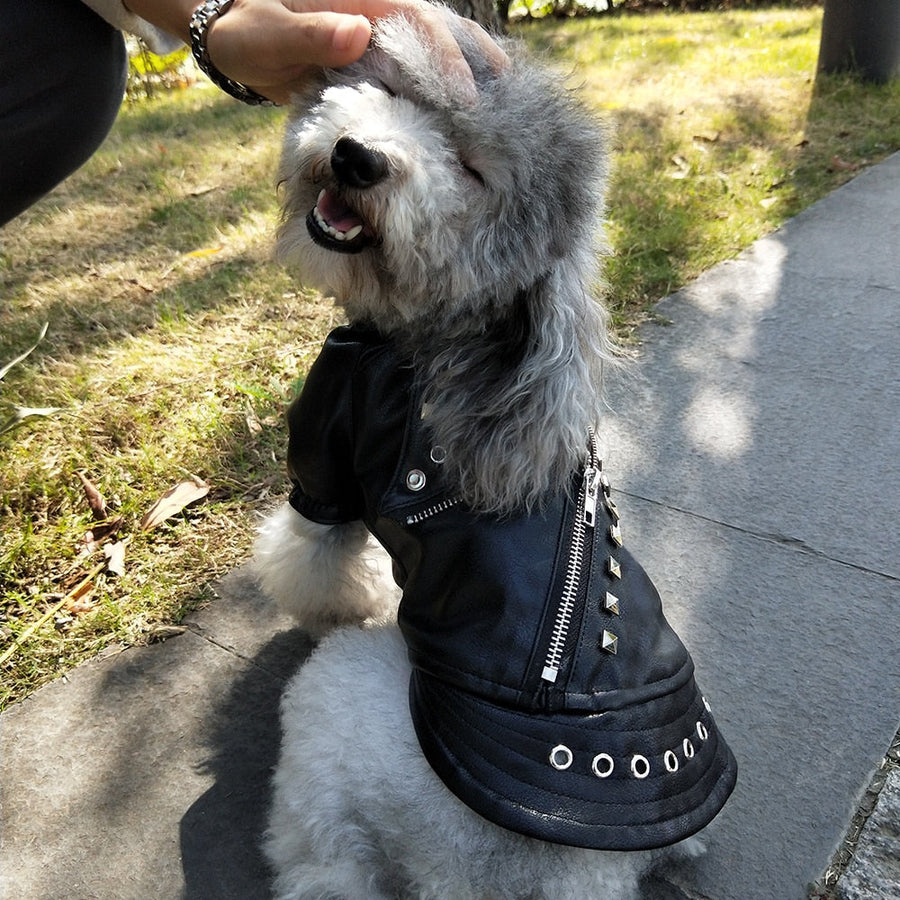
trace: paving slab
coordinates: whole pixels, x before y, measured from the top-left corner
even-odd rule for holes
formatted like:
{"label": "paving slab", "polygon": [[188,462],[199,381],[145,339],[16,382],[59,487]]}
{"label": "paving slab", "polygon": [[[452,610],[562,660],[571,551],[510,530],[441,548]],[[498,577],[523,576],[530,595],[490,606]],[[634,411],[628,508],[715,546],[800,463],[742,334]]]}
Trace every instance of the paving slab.
{"label": "paving slab", "polygon": [[258,848],[268,804],[268,787],[279,744],[278,701],[285,682],[310,653],[310,639],[272,611],[245,571],[237,571],[218,584],[218,598],[209,608],[190,617],[184,634],[147,647],[115,652],[86,664],[3,713],[0,719],[0,798],[3,819],[0,846],[2,896],[7,900],[206,900],[263,900],[269,896],[268,873]]}
{"label": "paving slab", "polygon": [[900,530],[896,527],[900,488],[900,154],[896,154],[741,254],[657,305],[661,322],[644,327],[634,376],[616,381],[602,437],[607,468],[625,511],[626,538],[660,588],[672,619],[696,657],[700,678],[741,766],[736,794],[715,825],[710,852],[691,874],[690,891],[713,900],[800,900],[826,867],[877,764],[888,749],[900,723]]}
{"label": "paving slab", "polygon": [[[900,158],[898,153],[658,307],[665,324],[647,325],[632,375],[615,382],[602,435],[604,457],[621,507],[627,542],[657,582],[671,618],[696,658],[699,680],[742,767],[735,795],[710,830],[708,855],[645,884],[645,900],[801,900],[827,865],[900,721],[899,531],[900,488],[896,450],[900,445]],[[310,641],[263,601],[246,569],[218,584],[219,599],[188,620],[186,633],[160,644],[115,653],[87,664],[0,715],[0,871],[8,900],[147,900],[254,900],[269,897],[268,875],[258,849],[278,745],[277,703],[284,683],[310,653]],[[870,858],[859,857],[860,884],[890,851],[891,843],[874,841]],[[852,900],[881,900],[861,893]]]}

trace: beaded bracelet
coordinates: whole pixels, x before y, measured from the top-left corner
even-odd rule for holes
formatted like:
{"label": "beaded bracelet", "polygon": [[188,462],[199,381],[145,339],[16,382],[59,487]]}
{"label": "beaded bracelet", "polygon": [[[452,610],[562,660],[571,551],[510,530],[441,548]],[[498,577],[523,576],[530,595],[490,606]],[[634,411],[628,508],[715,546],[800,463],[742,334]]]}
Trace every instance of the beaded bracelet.
{"label": "beaded bracelet", "polygon": [[272,101],[248,87],[227,77],[216,68],[210,57],[207,46],[209,28],[214,21],[229,10],[235,0],[205,0],[193,13],[189,24],[192,53],[201,69],[212,81],[215,85],[237,99],[250,105],[269,106],[275,105]]}

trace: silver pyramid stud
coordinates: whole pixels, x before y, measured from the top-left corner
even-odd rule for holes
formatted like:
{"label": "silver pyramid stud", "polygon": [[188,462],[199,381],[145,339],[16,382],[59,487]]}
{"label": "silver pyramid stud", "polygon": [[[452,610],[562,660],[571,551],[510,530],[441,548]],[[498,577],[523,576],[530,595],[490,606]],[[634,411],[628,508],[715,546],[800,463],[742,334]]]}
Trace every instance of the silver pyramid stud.
{"label": "silver pyramid stud", "polygon": [[607,562],[607,570],[610,575],[616,578],[621,578],[621,567],[619,562],[614,557],[610,556]]}
{"label": "silver pyramid stud", "polygon": [[604,499],[604,505],[615,523],[618,523],[620,517],[618,508],[613,500],[607,495]]}
{"label": "silver pyramid stud", "polygon": [[613,523],[609,528],[609,535],[610,539],[617,547],[621,547],[623,544],[622,530],[619,524]]}
{"label": "silver pyramid stud", "polygon": [[618,638],[615,634],[607,630],[603,630],[601,638],[601,650],[612,655],[616,655]]}
{"label": "silver pyramid stud", "polygon": [[603,472],[601,471],[600,480],[601,487],[604,493],[608,496],[611,491],[611,485],[608,476]]}
{"label": "silver pyramid stud", "polygon": [[610,592],[607,592],[603,600],[603,609],[607,612],[616,615],[620,615],[619,598]]}

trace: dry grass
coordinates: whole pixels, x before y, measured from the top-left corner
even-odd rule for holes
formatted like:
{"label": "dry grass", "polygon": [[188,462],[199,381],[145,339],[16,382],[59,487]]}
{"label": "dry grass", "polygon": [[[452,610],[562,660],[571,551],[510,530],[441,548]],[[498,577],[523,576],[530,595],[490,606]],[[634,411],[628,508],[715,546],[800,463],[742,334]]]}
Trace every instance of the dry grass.
{"label": "dry grass", "polygon": [[[196,89],[165,94],[124,109],[109,141],[81,172],[2,232],[0,263],[0,359],[9,360],[32,344],[45,321],[51,327],[38,349],[2,381],[2,403],[64,409],[56,417],[36,419],[0,440],[0,655],[7,651],[0,704],[9,703],[109,644],[151,641],[192,608],[211,599],[210,581],[247,557],[256,511],[285,489],[282,411],[337,316],[329,305],[304,291],[268,260],[277,211],[273,181],[283,113],[246,108],[213,91]],[[616,168],[610,199],[610,231],[615,253],[609,268],[610,297],[622,333],[647,314],[649,303],[754,240],[864,166],[900,148],[900,90],[864,87],[842,78],[813,86],[819,15],[816,11],[770,11],[751,14],[666,15],[530,25],[520,29],[528,41],[576,71],[587,98],[613,119]],[[102,566],[104,548],[84,543],[94,524],[79,473],[98,486],[128,542],[124,575],[114,576]],[[209,497],[150,532],[140,529],[141,516],[165,490],[191,475],[210,483]],[[25,633],[57,606],[61,607],[26,640]],[[69,594],[91,572],[88,589]]]}

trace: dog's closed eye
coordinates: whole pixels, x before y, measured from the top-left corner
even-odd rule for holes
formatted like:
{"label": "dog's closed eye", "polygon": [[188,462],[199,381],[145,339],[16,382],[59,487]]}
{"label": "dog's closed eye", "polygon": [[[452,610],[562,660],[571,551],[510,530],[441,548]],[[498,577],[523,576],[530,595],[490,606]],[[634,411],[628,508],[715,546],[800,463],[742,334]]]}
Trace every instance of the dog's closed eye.
{"label": "dog's closed eye", "polygon": [[486,187],[486,182],[484,177],[480,172],[464,159],[460,158],[459,162],[463,170],[473,179],[479,183],[482,187]]}
{"label": "dog's closed eye", "polygon": [[397,97],[397,91],[392,88],[388,83],[383,80],[379,80],[374,86],[392,98]]}

